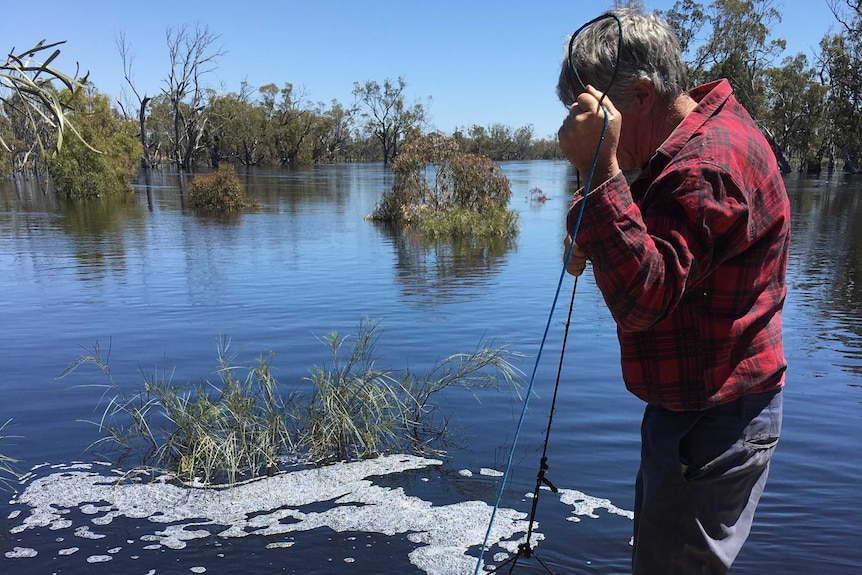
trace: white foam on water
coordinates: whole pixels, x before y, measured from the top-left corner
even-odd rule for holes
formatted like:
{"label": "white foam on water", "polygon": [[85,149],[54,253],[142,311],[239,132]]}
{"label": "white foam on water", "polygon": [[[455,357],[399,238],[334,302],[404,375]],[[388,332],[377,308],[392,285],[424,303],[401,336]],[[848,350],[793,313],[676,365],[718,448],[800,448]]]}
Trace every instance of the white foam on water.
{"label": "white foam on water", "polygon": [[14,547],[13,550],[5,553],[5,557],[10,559],[17,558],[31,558],[37,556],[37,550],[30,548],[18,547]]}
{"label": "white foam on water", "polygon": [[266,545],[266,549],[273,549],[288,548],[294,546],[296,542],[291,541],[270,543]]}
{"label": "white foam on water", "polygon": [[[74,535],[80,538],[94,540],[106,538],[106,534],[95,533],[91,531],[87,525],[76,527]],[[68,528],[72,526],[70,521],[66,520],[58,520],[58,522],[62,524],[62,528]],[[52,529],[55,529],[55,523],[51,521],[47,526]],[[25,527],[27,527],[25,519]]]}
{"label": "white foam on water", "polygon": [[72,547],[70,548],[62,549],[58,551],[58,555],[62,556],[66,556],[71,555],[79,551],[79,547]]}
{"label": "white foam on water", "polygon": [[92,555],[87,558],[87,562],[92,564],[93,563],[102,563],[110,561],[114,558],[108,555]]}
{"label": "white foam on water", "polygon": [[586,516],[594,519],[599,517],[595,512],[598,509],[604,509],[609,513],[625,517],[631,520],[634,516],[632,511],[622,509],[616,506],[608,499],[590,496],[580,491],[567,489],[559,489],[559,495],[560,501],[564,504],[573,506],[572,517],[568,518],[569,521],[578,521],[580,516]]}
{"label": "white foam on water", "polygon": [[[198,489],[174,485],[167,476],[146,483],[139,478],[103,472],[85,464],[50,466],[56,472],[30,481],[14,503],[31,507],[29,515],[10,517],[22,521],[10,530],[16,533],[40,528],[73,530],[77,538],[98,539],[107,536],[90,530],[90,525],[73,525],[67,514],[74,509],[88,516],[88,524],[106,526],[119,517],[145,520],[153,529],[140,537],[146,550],[183,549],[193,539],[288,535],[283,542],[266,544],[267,549],[285,549],[302,542],[289,535],[325,527],[336,532],[378,533],[389,536],[401,534],[418,546],[408,554],[409,562],[429,575],[467,575],[474,571],[477,559],[467,552],[483,543],[493,507],[482,501],[467,501],[441,506],[405,493],[403,489],[377,486],[371,478],[442,465],[440,460],[404,455],[393,456],[284,473],[223,488]],[[503,508],[497,510],[488,541],[488,549],[496,546],[514,554],[527,535],[527,513]],[[573,513],[594,516],[593,510],[601,508],[620,515],[628,513],[612,505],[608,500],[592,498],[578,491],[560,490],[560,500],[575,507]],[[330,508],[312,512],[300,510],[305,506],[329,501]],[[23,557],[36,550],[15,547],[11,554]],[[111,555],[92,555],[87,562],[110,561]],[[497,476],[499,472],[483,468],[479,474]],[[542,541],[545,536],[533,531],[534,541]],[[109,551],[118,554],[120,546]],[[350,556],[343,561],[354,562]]]}

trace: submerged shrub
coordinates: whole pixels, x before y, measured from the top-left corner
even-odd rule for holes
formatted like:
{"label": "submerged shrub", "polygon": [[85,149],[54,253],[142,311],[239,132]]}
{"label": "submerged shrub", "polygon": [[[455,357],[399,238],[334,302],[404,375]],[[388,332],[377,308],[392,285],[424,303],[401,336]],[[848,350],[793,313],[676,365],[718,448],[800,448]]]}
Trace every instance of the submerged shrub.
{"label": "submerged shrub", "polygon": [[188,196],[191,207],[204,212],[217,213],[231,213],[255,206],[256,202],[247,198],[244,186],[237,176],[235,169],[231,164],[224,163],[211,173],[194,176],[190,183]]}
{"label": "submerged shrub", "polygon": [[332,365],[312,369],[306,383],[288,391],[271,375],[270,360],[259,360],[243,379],[237,376],[240,369],[226,356],[227,344],[219,346],[219,381],[190,386],[174,384],[169,377],[149,378],[130,396],[115,382],[96,344],[93,355],[81,357],[67,367],[64,376],[85,363],[95,364],[108,378],[108,400],[98,424],[105,436],[91,447],[108,447],[119,454],[120,461],[133,454],[140,458],[139,464],[168,470],[184,481],[217,484],[275,472],[283,460],[319,463],[366,458],[405,450],[420,454],[443,453],[447,419],[440,417],[433,396],[441,390],[460,387],[467,390],[517,388],[516,371],[507,360],[508,354],[504,348],[480,347],[469,353],[458,353],[437,363],[424,378],[410,372],[377,368],[374,355],[379,323],[363,320],[350,348],[345,344],[351,339],[332,333],[324,339],[332,354]]}
{"label": "submerged shrub", "polygon": [[[507,209],[507,205],[511,197],[511,190],[508,180],[502,173],[498,164],[487,157],[461,151],[456,141],[438,132],[412,139],[403,145],[392,167],[395,177],[393,188],[385,193],[375,211],[369,216],[371,220],[400,224],[420,224],[423,230],[433,230],[435,235],[513,235],[517,230],[517,215]],[[465,218],[469,219],[469,227],[464,225]]]}

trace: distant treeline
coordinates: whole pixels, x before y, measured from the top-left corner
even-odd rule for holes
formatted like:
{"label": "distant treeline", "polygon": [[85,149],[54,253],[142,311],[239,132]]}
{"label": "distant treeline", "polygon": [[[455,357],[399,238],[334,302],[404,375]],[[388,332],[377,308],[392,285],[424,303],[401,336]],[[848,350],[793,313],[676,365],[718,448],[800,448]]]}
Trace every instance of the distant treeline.
{"label": "distant treeline", "polygon": [[[128,139],[138,141],[141,166],[172,165],[185,171],[226,162],[249,166],[287,166],[340,162],[393,161],[405,139],[425,133],[429,124],[425,104],[408,98],[405,78],[354,83],[353,104],[314,102],[289,82],[255,87],[243,82],[236,92],[221,93],[204,84],[223,54],[217,36],[201,25],[170,28],[165,36],[169,55],[162,89],[153,95],[134,83],[130,47],[122,35],[116,41],[130,95],[125,101],[105,106],[105,99],[92,84],[74,94],[33,78],[38,90],[53,90],[67,108],[67,120],[108,149],[119,147],[130,154]],[[721,77],[729,78],[738,99],[749,109],[770,141],[783,169],[810,172],[836,168],[858,173],[862,159],[862,0],[825,0],[835,18],[835,31],[824,34],[816,54],[783,57],[786,41],[770,36],[781,16],[773,0],[716,0],[710,3],[680,0],[663,15],[679,33],[693,85]],[[56,116],[35,114],[21,102],[28,96],[15,89],[5,72],[13,61],[0,70],[0,174],[40,171],[45,165],[40,144],[57,134],[50,122]],[[514,128],[501,124],[464,126],[450,134],[465,151],[483,154],[497,160],[550,159],[561,157],[556,141],[534,138],[532,125]],[[121,146],[111,142],[114,137],[125,138]]]}

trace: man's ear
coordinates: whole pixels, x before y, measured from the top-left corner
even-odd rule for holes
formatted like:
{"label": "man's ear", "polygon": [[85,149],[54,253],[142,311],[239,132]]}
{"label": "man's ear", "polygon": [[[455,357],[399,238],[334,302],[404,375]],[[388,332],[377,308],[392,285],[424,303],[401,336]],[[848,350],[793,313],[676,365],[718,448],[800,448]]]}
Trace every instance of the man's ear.
{"label": "man's ear", "polygon": [[656,94],[654,85],[650,80],[642,79],[637,82],[634,88],[634,98],[631,104],[632,110],[642,114],[647,113],[652,109],[656,101]]}

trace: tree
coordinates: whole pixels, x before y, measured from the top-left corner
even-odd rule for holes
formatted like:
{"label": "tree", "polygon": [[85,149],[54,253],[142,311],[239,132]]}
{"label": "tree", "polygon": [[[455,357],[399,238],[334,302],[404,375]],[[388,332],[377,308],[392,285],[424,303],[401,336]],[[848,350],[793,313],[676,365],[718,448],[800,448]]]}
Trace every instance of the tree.
{"label": "tree", "polygon": [[[131,52],[131,47],[126,41],[124,34],[120,33],[116,39],[116,43],[123,64],[124,78],[132,91],[137,101],[137,119],[139,127],[139,137],[142,148],[141,167],[147,170],[151,165],[151,161],[149,149],[147,141],[146,118],[147,118],[146,112],[147,106],[152,98],[143,93],[139,92],[134,81],[132,71],[134,56]],[[121,103],[120,105],[123,112],[126,117],[130,117]]]}
{"label": "tree", "polygon": [[158,165],[173,162],[173,117],[172,106],[167,95],[162,93],[153,97],[149,104],[149,114],[146,120],[146,138],[151,165]]}
{"label": "tree", "polygon": [[862,73],[862,0],[844,0],[843,4],[837,0],[830,0],[829,6],[843,30],[842,34],[824,38],[821,44],[822,49],[823,73],[828,83],[830,92],[829,119],[835,129],[835,137],[834,144],[843,157],[845,171],[856,173],[862,171]]}
{"label": "tree", "polygon": [[315,162],[338,162],[346,152],[345,148],[350,138],[351,127],[353,119],[357,111],[355,107],[345,109],[341,104],[333,100],[329,109],[323,111],[315,138],[313,156]]}
{"label": "tree", "polygon": [[489,155],[491,152],[491,139],[487,129],[485,127],[474,124],[470,128],[468,133],[469,139],[469,147],[465,147],[465,151],[479,155]]}
{"label": "tree", "polygon": [[313,133],[321,115],[320,106],[316,107],[308,100],[303,89],[296,92],[292,83],[286,83],[280,91],[275,84],[269,84],[260,88],[267,117],[268,142],[272,149],[272,155],[281,166],[311,163],[313,150]]}
{"label": "tree", "polygon": [[[764,131],[768,133],[775,144],[776,154],[780,159],[787,155],[788,161],[795,161],[799,171],[818,172],[826,149],[826,135],[824,127],[826,105],[825,88],[819,83],[815,69],[810,65],[806,56],[801,53],[792,58],[785,58],[782,68],[773,68],[766,70],[765,86],[768,99],[764,119]],[[789,166],[785,165],[784,170],[789,172]]]}
{"label": "tree", "polygon": [[529,159],[531,144],[533,133],[533,125],[526,125],[515,130],[513,134],[514,152],[514,159]]}
{"label": "tree", "polygon": [[828,103],[826,113],[830,137],[830,170],[834,163],[834,151],[836,148],[843,158],[845,171],[855,172],[860,169],[860,157],[862,157],[862,77],[859,72],[862,61],[862,44],[858,39],[846,34],[839,34],[824,37],[821,41],[820,65],[822,82],[828,87]]}
{"label": "tree", "polygon": [[[682,53],[704,57],[705,54],[692,53],[691,50],[699,32],[707,22],[707,16],[701,5],[693,0],[677,0],[673,7],[663,14],[666,21],[674,30],[679,42]],[[695,59],[687,62],[689,68],[693,70],[703,69],[703,62]]]}
{"label": "tree", "polygon": [[773,0],[713,0],[705,12],[698,3],[689,0],[678,0],[668,15],[668,20],[682,40],[683,47],[690,51],[697,34],[703,27],[711,31],[706,41],[697,47],[689,61],[689,77],[695,84],[722,77],[727,78],[733,87],[737,98],[757,121],[764,112],[764,71],[772,65],[772,61],[786,48],[786,42],[782,39],[771,39],[771,31],[776,23],[781,22],[781,15],[775,7]]}
{"label": "tree", "polygon": [[411,134],[418,134],[426,120],[425,110],[421,103],[414,103],[411,107],[405,103],[404,91],[407,85],[404,77],[399,77],[395,85],[387,78],[382,86],[375,81],[368,81],[364,84],[354,83],[353,93],[361,106],[361,115],[365,120],[364,129],[374,137],[381,146],[383,161],[386,166],[396,157],[400,143]]}
{"label": "tree", "polygon": [[246,82],[242,82],[239,92],[221,95],[211,92],[208,99],[208,121],[204,139],[209,152],[210,164],[215,168],[224,159],[247,166],[258,165],[265,159],[265,145],[264,138],[267,125],[267,119],[264,108],[253,101],[251,95],[253,90]]}
{"label": "tree", "polygon": [[829,0],[828,5],[832,13],[848,34],[857,36],[862,33],[862,0],[843,0],[849,13],[845,13],[845,9],[840,0]]}
{"label": "tree", "polygon": [[[135,136],[135,125],[122,117],[111,108],[108,97],[92,89],[87,92],[79,92],[69,99],[75,110],[71,115],[83,139],[72,139],[55,154],[46,160],[48,171],[57,191],[70,198],[107,196],[132,191],[131,179],[141,154],[140,145]],[[84,144],[84,140],[98,150]]]}
{"label": "tree", "polygon": [[201,142],[206,126],[204,99],[206,94],[203,77],[214,71],[217,60],[225,53],[214,45],[219,37],[209,32],[207,27],[183,25],[177,28],[168,28],[166,33],[171,69],[165,82],[167,86],[164,90],[171,107],[173,125],[172,160],[179,169],[188,170],[193,167],[196,153],[201,149]]}
{"label": "tree", "polygon": [[[539,157],[540,153],[535,149],[532,140],[533,128],[530,124],[513,130],[509,127],[500,123],[493,123],[488,128],[474,124],[465,135],[461,129],[456,129],[453,137],[463,151],[486,156],[496,161],[519,160]],[[558,155],[551,157],[562,157]]]}

